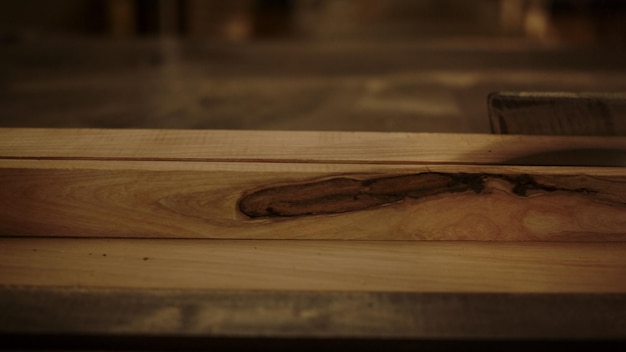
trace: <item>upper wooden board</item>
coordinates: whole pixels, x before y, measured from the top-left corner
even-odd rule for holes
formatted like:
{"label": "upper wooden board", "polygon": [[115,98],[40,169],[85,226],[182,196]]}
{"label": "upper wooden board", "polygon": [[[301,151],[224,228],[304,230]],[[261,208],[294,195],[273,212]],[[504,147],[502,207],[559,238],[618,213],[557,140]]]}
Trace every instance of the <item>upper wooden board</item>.
{"label": "upper wooden board", "polygon": [[442,163],[463,164],[580,165],[579,158],[584,158],[588,164],[605,165],[625,165],[623,155],[626,151],[626,137],[571,137],[469,134],[412,133],[267,131],[199,130],[65,129],[36,129],[0,128],[0,159],[15,158],[38,159],[154,160],[197,161],[248,161],[393,164],[438,164]]}
{"label": "upper wooden board", "polygon": [[283,239],[462,240],[622,241],[626,239],[626,173],[623,167],[591,167],[486,165],[504,161],[522,160],[524,153],[559,150],[574,142],[587,148],[624,148],[625,139],[561,138],[511,136],[306,132],[83,130],[18,130],[2,130],[0,161],[0,236],[54,236],[164,238]]}

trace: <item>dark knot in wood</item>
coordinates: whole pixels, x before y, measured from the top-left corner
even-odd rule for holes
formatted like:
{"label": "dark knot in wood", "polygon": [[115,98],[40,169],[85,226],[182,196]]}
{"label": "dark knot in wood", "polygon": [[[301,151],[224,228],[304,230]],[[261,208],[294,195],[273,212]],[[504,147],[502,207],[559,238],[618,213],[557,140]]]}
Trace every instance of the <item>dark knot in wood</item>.
{"label": "dark knot in wood", "polygon": [[579,193],[585,195],[598,193],[596,191],[584,188],[572,189],[537,183],[535,178],[528,174],[510,175],[479,173],[447,173],[427,172],[423,173],[395,176],[377,177],[363,180],[344,177],[339,177],[325,180],[299,184],[270,187],[252,192],[241,198],[238,204],[239,210],[249,218],[284,217],[346,213],[394,203],[408,198],[415,199],[448,193],[471,192],[478,194],[483,193],[490,178],[508,182],[510,194],[520,197],[527,197],[531,191],[548,193],[559,191]]}
{"label": "dark knot in wood", "polygon": [[397,202],[407,198],[419,198],[444,193],[452,193],[470,191],[480,193],[484,188],[484,174],[467,174],[422,173],[407,175],[375,178],[362,180],[343,177],[301,184],[272,187],[250,193],[242,198],[239,203],[239,210],[250,218],[269,217],[286,217],[307,215],[332,214],[351,212]]}

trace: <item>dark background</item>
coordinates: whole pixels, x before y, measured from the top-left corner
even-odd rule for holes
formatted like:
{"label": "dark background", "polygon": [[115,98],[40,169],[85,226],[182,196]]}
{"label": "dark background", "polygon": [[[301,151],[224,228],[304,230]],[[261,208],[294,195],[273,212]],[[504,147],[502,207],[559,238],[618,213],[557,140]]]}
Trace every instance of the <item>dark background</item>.
{"label": "dark background", "polygon": [[407,131],[489,133],[486,98],[491,91],[626,92],[626,2],[615,0],[419,0],[240,0],[222,1],[200,0],[25,0],[0,2],[0,127],[73,127]]}

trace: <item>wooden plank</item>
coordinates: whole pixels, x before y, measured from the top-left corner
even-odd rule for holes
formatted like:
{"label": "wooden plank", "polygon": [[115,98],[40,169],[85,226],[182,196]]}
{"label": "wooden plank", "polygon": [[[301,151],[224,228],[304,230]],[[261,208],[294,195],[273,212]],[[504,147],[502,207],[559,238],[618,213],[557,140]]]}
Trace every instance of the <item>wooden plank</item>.
{"label": "wooden plank", "polygon": [[626,239],[626,177],[622,168],[541,167],[423,165],[321,164],[300,163],[198,162],[81,161],[67,160],[1,160],[0,165],[0,198],[3,202],[0,214],[0,236],[60,236],[93,237],[266,239],[478,240],[622,241]]}
{"label": "wooden plank", "polygon": [[[527,153],[562,150],[569,143],[600,152],[626,150],[626,139],[560,138],[504,136],[310,132],[195,131],[1,129],[0,145],[0,198],[4,204],[0,217],[0,236],[142,237],[307,239],[343,239],[534,240],[625,240],[626,176],[622,168],[476,166],[471,163],[524,162]],[[543,160],[565,159],[557,153]],[[591,160],[601,159],[591,152]]]}
{"label": "wooden plank", "polygon": [[[512,341],[561,340],[580,341],[584,339],[599,341],[626,339],[626,324],[619,313],[626,308],[626,294],[499,294],[355,292],[276,292],[178,290],[143,290],[108,288],[101,289],[67,288],[33,288],[5,287],[0,289],[0,336],[21,336],[19,348],[41,343],[40,337],[66,337],[66,346],[75,346],[80,335],[91,343],[108,339],[130,344],[132,340],[115,340],[121,336],[140,338],[178,337],[177,351],[198,338],[289,338],[326,340],[330,338],[380,340],[400,339],[418,341],[489,341],[500,340]],[[100,350],[105,346],[124,347],[110,342],[93,346]],[[44,348],[51,348],[50,344],[40,344]]]}
{"label": "wooden plank", "polygon": [[[314,163],[433,164],[447,163],[456,164],[491,164],[514,163],[529,164],[520,159],[530,155],[571,151],[626,151],[626,138],[588,137],[517,136],[503,135],[415,133],[338,132],[267,131],[168,130],[43,129],[0,128],[0,158],[65,159],[148,160],[301,162]],[[563,155],[551,159],[552,165],[562,164]],[[602,165],[601,157],[594,156],[593,161]],[[624,165],[624,157],[618,165]]]}
{"label": "wooden plank", "polygon": [[626,243],[462,242],[423,241],[419,242],[375,241],[291,241],[171,240],[4,238],[0,240],[0,285],[13,286],[114,287],[145,289],[166,288],[171,289],[309,291],[428,292],[521,293],[626,293]]}

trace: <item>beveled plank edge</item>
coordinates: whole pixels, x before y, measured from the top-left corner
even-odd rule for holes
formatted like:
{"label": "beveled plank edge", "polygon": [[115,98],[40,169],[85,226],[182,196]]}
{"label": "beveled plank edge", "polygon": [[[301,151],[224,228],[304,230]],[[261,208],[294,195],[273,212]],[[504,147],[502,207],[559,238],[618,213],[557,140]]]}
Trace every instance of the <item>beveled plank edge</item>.
{"label": "beveled plank edge", "polygon": [[0,291],[0,334],[100,336],[150,336],[268,338],[344,338],[510,340],[626,340],[626,323],[622,314],[626,309],[626,294],[510,294],[357,292],[255,291],[158,290],[99,288],[24,287],[1,286]]}
{"label": "beveled plank edge", "polygon": [[34,128],[0,128],[0,159],[22,158],[64,160],[72,159],[101,160],[195,161],[300,162],[323,163],[327,162],[356,163],[468,163],[476,164],[501,163],[534,153],[565,150],[574,148],[600,150],[626,150],[626,137],[532,136],[508,135],[386,132],[290,131],[210,130],[152,130],[130,129],[56,129]]}

